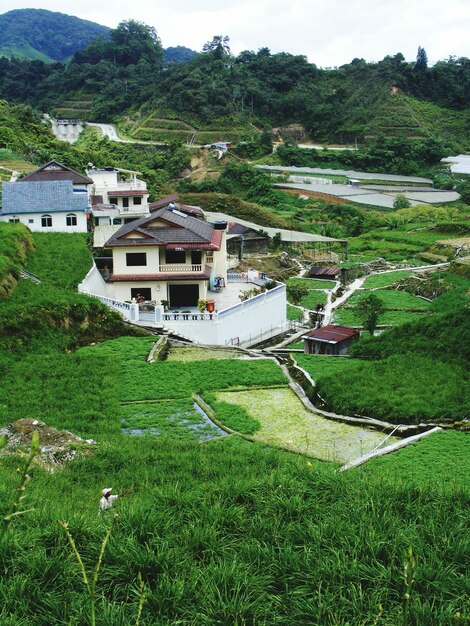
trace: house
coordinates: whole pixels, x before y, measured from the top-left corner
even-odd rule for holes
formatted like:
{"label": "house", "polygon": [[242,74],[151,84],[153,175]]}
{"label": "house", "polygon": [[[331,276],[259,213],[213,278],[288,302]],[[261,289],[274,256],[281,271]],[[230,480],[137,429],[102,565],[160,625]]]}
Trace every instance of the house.
{"label": "house", "polygon": [[346,354],[350,346],[359,339],[360,335],[359,330],[349,327],[334,325],[328,325],[323,327],[318,328],[307,333],[301,337],[304,341],[304,352],[308,354],[341,355]]}
{"label": "house", "polygon": [[72,180],[66,178],[62,180],[29,180],[25,182],[3,183],[2,187],[3,203],[0,213],[0,220],[10,222],[20,222],[26,225],[32,232],[87,232],[87,222],[90,212],[87,190],[80,187],[76,188]]}
{"label": "house", "polygon": [[111,275],[107,279],[107,283],[112,286],[111,297],[121,301],[129,301],[140,296],[149,301],[168,301],[171,308],[188,307],[196,307],[199,299],[207,299],[209,289],[222,289],[227,282],[226,223],[212,224],[183,213],[170,204],[144,217],[122,226],[103,246],[112,250],[113,268]]}
{"label": "house", "polygon": [[149,208],[148,199],[149,193],[145,182],[136,177],[141,174],[135,171],[112,167],[106,167],[101,169],[91,166],[87,171],[87,175],[92,181],[90,192],[90,197],[95,224],[99,226],[116,225],[124,224],[149,214]]}

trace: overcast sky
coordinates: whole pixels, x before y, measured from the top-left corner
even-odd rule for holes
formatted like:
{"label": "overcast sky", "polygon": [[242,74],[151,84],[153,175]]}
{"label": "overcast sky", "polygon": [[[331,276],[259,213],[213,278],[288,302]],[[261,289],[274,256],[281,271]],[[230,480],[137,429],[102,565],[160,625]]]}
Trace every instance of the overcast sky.
{"label": "overcast sky", "polygon": [[452,56],[470,56],[470,0],[187,0],[113,0],[109,2],[93,0],[69,0],[65,2],[57,0],[2,0],[0,12],[23,8],[40,8],[69,14],[115,28],[121,20],[134,19],[155,27],[164,47],[184,45],[197,51],[214,35],[229,35],[232,52],[236,54],[243,50],[256,50],[267,46],[273,53],[282,51],[306,55],[310,61],[322,67],[333,67],[349,62],[356,57],[376,62],[388,54],[403,53],[408,62],[415,59],[418,46],[425,47],[430,64]]}

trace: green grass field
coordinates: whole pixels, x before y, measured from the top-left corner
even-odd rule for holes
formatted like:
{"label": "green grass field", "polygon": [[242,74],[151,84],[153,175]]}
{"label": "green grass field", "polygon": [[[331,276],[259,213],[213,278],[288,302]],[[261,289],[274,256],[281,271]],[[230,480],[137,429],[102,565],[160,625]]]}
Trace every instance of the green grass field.
{"label": "green grass field", "polygon": [[[96,623],[105,626],[133,626],[139,614],[139,575],[145,591],[140,626],[268,625],[288,626],[425,625],[454,626],[469,620],[467,581],[469,472],[468,435],[453,432],[422,442],[398,454],[338,475],[335,464],[267,444],[267,436],[280,438],[281,428],[288,426],[309,455],[320,442],[318,425],[302,438],[305,410],[287,386],[282,370],[271,360],[187,359],[145,363],[154,337],[122,337],[79,349],[63,340],[64,319],[73,338],[83,331],[83,317],[58,317],[48,328],[15,327],[17,347],[14,353],[0,345],[0,426],[26,416],[94,440],[91,454],[78,458],[52,473],[33,465],[20,508],[30,511],[14,518],[0,546],[0,624],[7,626],[42,626],[46,624],[90,624],[90,604],[80,569],[58,520],[66,521],[90,578],[108,528],[114,526],[102,558],[96,589]],[[263,441],[228,436],[199,443],[191,395],[198,391],[224,398],[225,417]],[[2,455],[0,459],[0,515],[8,513],[18,483],[19,457]],[[80,272],[77,266],[65,279],[40,260],[55,258],[40,245],[33,265],[52,281],[43,288],[66,297]],[[416,562],[415,580],[404,619],[403,550],[411,548]],[[101,490],[109,485],[117,493],[132,488],[128,497],[119,499],[110,513],[97,514]],[[22,291],[12,296],[4,301],[24,314],[40,291]],[[330,451],[349,441],[342,426],[331,421]],[[87,342],[101,342],[114,328],[89,325]],[[122,427],[143,427],[149,433],[131,437]],[[36,307],[34,315],[41,317],[48,301],[44,296]],[[119,517],[113,526],[113,510]],[[367,430],[367,438],[378,434]]]}

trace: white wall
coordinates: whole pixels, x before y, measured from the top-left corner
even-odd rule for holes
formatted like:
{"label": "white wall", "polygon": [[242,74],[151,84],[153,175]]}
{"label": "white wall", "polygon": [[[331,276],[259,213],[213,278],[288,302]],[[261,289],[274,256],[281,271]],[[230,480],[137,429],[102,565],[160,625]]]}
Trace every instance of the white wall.
{"label": "white wall", "polygon": [[[20,222],[26,226],[33,232],[65,232],[70,233],[87,232],[87,221],[86,214],[81,211],[67,211],[65,212],[54,212],[50,213],[44,212],[39,213],[17,214]],[[67,226],[66,221],[66,216],[72,212],[77,218],[77,226]],[[52,220],[52,227],[42,227],[41,217],[46,214],[51,216]],[[4,216],[0,216],[0,220],[4,222],[8,222],[17,216],[9,215]]]}
{"label": "white wall", "polygon": [[108,284],[104,280],[100,273],[95,264],[93,266],[89,271],[83,281],[78,286],[78,291],[81,292],[83,291],[95,294],[100,296],[109,297]]}
{"label": "white wall", "polygon": [[201,321],[164,321],[164,326],[173,332],[181,335],[199,343],[205,343],[215,345],[226,345],[235,339],[242,345],[249,345],[283,332],[286,328],[286,287],[282,285],[278,288],[266,292],[218,313],[213,315],[213,320]]}
{"label": "white wall", "polygon": [[[159,246],[142,246],[136,245],[134,248],[127,246],[123,248],[113,248],[113,273],[118,275],[149,274],[155,274],[159,272]],[[144,266],[128,266],[126,263],[126,253],[147,253],[147,264]]]}

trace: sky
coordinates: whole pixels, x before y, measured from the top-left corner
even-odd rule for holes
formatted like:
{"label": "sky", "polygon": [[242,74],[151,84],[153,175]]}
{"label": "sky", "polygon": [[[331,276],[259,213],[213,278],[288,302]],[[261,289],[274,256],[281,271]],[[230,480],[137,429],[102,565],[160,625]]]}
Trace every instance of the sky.
{"label": "sky", "polygon": [[155,27],[164,47],[183,45],[197,51],[215,35],[229,35],[231,51],[236,55],[243,50],[256,50],[267,46],[272,53],[285,52],[304,55],[319,67],[334,67],[349,62],[354,58],[363,58],[370,63],[401,51],[407,61],[415,61],[418,45],[426,50],[429,64],[455,56],[470,57],[470,0],[195,0],[144,0],[101,2],[94,0],[22,0],[2,0],[1,12],[24,8],[40,8],[69,14],[114,28],[123,20],[134,19]]}

